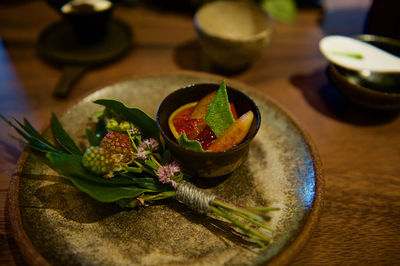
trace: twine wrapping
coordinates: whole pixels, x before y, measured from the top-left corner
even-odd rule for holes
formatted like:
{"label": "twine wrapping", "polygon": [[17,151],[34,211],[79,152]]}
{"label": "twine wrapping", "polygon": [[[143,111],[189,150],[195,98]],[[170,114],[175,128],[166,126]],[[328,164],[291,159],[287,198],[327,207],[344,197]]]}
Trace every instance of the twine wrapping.
{"label": "twine wrapping", "polygon": [[177,186],[175,198],[179,201],[183,203],[190,208],[199,213],[205,214],[210,212],[209,206],[212,201],[216,198],[216,196],[208,193],[198,188],[192,184],[188,182],[183,181]]}

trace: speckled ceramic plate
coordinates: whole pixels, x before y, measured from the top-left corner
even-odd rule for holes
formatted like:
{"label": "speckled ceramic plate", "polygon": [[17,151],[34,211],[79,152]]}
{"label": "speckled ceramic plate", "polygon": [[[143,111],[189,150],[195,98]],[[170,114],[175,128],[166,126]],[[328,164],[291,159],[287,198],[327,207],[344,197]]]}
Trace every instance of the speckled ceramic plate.
{"label": "speckled ceramic plate", "polygon": [[[10,190],[10,217],[16,240],[28,262],[35,265],[52,264],[61,265],[256,265],[268,263],[275,264],[287,264],[304,245],[317,221],[320,208],[323,182],[316,153],[308,138],[291,118],[269,99],[259,96],[255,90],[235,81],[227,80],[229,85],[246,92],[259,106],[262,118],[262,124],[258,134],[251,144],[248,160],[236,171],[226,178],[220,179],[196,180],[196,184],[215,193],[218,197],[236,204],[280,206],[281,211],[271,213],[270,226],[276,230],[271,244],[263,250],[245,241],[229,229],[224,221],[196,214],[173,199],[145,208],[129,210],[119,208],[115,205],[98,203],[83,193],[61,182],[61,177],[41,163],[36,156],[27,149],[20,160],[17,174],[13,177]],[[164,97],[174,90],[190,84],[208,82],[221,83],[222,77],[191,72],[180,72],[171,74],[156,75],[129,80],[102,89],[87,97],[59,117],[65,128],[82,147],[86,146],[84,128],[90,124],[90,113],[100,107],[91,102],[99,98],[110,98],[122,101],[129,106],[136,106],[154,116],[158,105]],[[51,131],[45,128],[44,134],[51,138]]]}

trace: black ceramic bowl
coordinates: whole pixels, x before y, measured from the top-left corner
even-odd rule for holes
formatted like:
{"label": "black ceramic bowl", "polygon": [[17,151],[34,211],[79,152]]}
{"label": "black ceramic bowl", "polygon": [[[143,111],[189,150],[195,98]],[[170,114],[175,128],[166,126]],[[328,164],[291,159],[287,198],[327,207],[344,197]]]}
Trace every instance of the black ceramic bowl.
{"label": "black ceramic bowl", "polygon": [[198,101],[210,92],[218,89],[220,84],[195,84],[175,91],[166,97],[161,103],[158,108],[156,118],[159,129],[167,147],[171,152],[174,157],[181,165],[185,173],[195,176],[202,177],[216,177],[225,175],[230,173],[239,167],[246,159],[248,154],[250,142],[255,136],[259,129],[261,121],[260,111],[252,99],[242,92],[231,87],[227,86],[227,91],[230,102],[234,102],[238,116],[239,116],[250,110],[254,113],[254,118],[248,134],[244,140],[238,145],[226,151],[214,152],[203,152],[191,150],[179,146],[168,126],[168,119],[172,112],[183,105],[192,102]]}
{"label": "black ceramic bowl", "polygon": [[107,32],[111,14],[113,9],[113,2],[106,0],[72,0],[64,4],[60,9],[61,13],[65,19],[71,26],[80,42],[87,44],[92,44],[103,40]]}
{"label": "black ceramic bowl", "polygon": [[[349,70],[331,63],[328,68],[328,76],[332,83],[352,102],[360,106],[373,109],[388,110],[400,110],[400,73],[381,73]],[[384,37],[372,35],[360,35],[355,37],[389,52],[400,57],[400,41]]]}

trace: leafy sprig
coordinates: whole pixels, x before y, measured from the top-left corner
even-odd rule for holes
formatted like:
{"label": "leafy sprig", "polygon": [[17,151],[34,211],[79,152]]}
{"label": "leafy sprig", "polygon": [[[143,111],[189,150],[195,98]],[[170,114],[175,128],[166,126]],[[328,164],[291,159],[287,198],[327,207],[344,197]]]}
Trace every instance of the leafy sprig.
{"label": "leafy sprig", "polygon": [[211,104],[207,113],[205,117],[205,120],[217,137],[220,137],[222,134],[235,120],[231,111],[230,105],[227,93],[226,84],[224,79],[218,90],[214,99]]}
{"label": "leafy sprig", "polygon": [[[69,184],[86,193],[97,201],[107,203],[113,202],[122,207],[133,208],[139,206],[145,206],[155,201],[177,196],[178,186],[185,186],[190,178],[181,171],[178,163],[174,162],[171,153],[159,145],[159,131],[155,121],[141,110],[137,108],[129,108],[120,102],[107,99],[101,99],[94,102],[105,107],[102,112],[98,112],[99,122],[94,133],[86,128],[86,133],[90,145],[97,147],[101,146],[101,141],[107,137],[108,131],[121,132],[129,136],[129,142],[133,150],[131,159],[127,162],[115,159],[111,174],[97,175],[90,171],[90,167],[85,167],[83,161],[88,151],[83,153],[64,129],[54,113],[51,117],[51,125],[55,138],[56,144],[48,142],[25,118],[22,123],[13,118],[13,122],[0,115],[3,120],[13,128],[27,143],[33,149],[37,151],[47,159],[47,164],[56,171],[65,177],[65,183]],[[208,206],[208,211],[227,220],[247,237],[262,247],[272,239],[267,231],[272,232],[274,231],[265,224],[269,218],[266,213],[278,209],[264,207],[246,208],[227,203],[218,199],[213,199]],[[205,193],[196,187],[198,193]],[[183,202],[190,207],[191,202]],[[115,158],[122,158],[120,155]]]}

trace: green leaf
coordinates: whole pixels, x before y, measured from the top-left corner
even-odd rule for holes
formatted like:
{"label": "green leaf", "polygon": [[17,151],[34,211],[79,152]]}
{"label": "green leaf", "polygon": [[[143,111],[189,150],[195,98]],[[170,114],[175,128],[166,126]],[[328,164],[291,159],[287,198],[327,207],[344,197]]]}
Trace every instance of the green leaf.
{"label": "green leaf", "polygon": [[145,195],[141,198],[147,202],[153,202],[159,200],[166,199],[172,197],[176,195],[176,191],[174,190],[170,190],[168,191],[162,192],[157,194]]}
{"label": "green leaf", "polygon": [[17,123],[24,131],[20,129],[10,121],[5,118],[4,116],[0,115],[0,118],[4,121],[11,127],[23,138],[28,142],[29,146],[38,151],[45,152],[56,152],[60,150],[53,145],[47,145],[49,144],[43,142],[42,139],[43,139],[37,131],[37,133],[41,137],[38,139],[36,138],[31,136],[27,131],[27,130],[24,125],[19,122],[15,119],[14,119]]}
{"label": "green leaf", "polygon": [[128,172],[133,173],[142,173],[143,171],[143,169],[139,167],[129,167],[125,168]]}
{"label": "green leaf", "polygon": [[106,126],[106,122],[103,120],[99,120],[99,121],[96,125],[95,134],[96,139],[97,137],[99,144],[101,141],[108,132]]}
{"label": "green leaf", "polygon": [[294,21],[296,17],[297,7],[296,9],[296,4],[294,0],[262,0],[260,3],[261,7],[268,12],[271,16],[280,21],[289,23]]}
{"label": "green leaf", "polygon": [[156,171],[158,170],[158,168],[157,164],[150,159],[146,159],[145,162],[145,164],[151,168],[152,169]]}
{"label": "green leaf", "polygon": [[86,129],[86,135],[89,142],[91,146],[99,146],[101,141],[106,134],[108,133],[106,128],[106,124],[104,120],[100,119],[96,125],[94,134],[88,129]]}
{"label": "green leaf", "polygon": [[124,117],[124,119],[133,123],[140,128],[144,136],[148,137],[152,137],[158,140],[160,136],[156,121],[140,109],[136,108],[129,108],[119,101],[107,99],[100,99],[93,102],[97,104],[102,105],[116,113]]}
{"label": "green leaf", "polygon": [[33,127],[25,117],[23,120],[24,123],[23,126],[17,121],[22,128],[32,137],[41,142],[49,147],[53,148],[54,150],[58,150],[58,148],[52,144],[40,135],[40,133],[35,129]]}
{"label": "green leaf", "polygon": [[90,146],[97,146],[99,145],[99,141],[98,140],[93,134],[90,130],[91,129],[86,128],[86,136],[89,142]]}
{"label": "green leaf", "polygon": [[184,131],[179,137],[179,145],[185,148],[190,149],[196,151],[204,151],[202,148],[202,147],[200,142],[196,140],[189,140],[186,135]]}
{"label": "green leaf", "polygon": [[107,186],[71,176],[67,176],[68,180],[77,188],[82,191],[86,193],[96,200],[105,203],[114,202],[121,199],[128,198],[133,198],[138,196],[141,194],[149,191],[148,189],[140,188],[133,186]]}
{"label": "green leaf", "polygon": [[51,148],[36,140],[32,138],[28,142],[29,147],[30,147],[38,151],[43,152],[59,152]]}
{"label": "green leaf", "polygon": [[153,192],[161,192],[171,190],[173,189],[168,185],[165,185],[160,182],[154,178],[150,177],[135,177],[137,178],[132,178],[136,185],[142,188],[144,188],[152,191]]}
{"label": "green leaf", "polygon": [[82,166],[81,161],[81,156],[74,154],[59,153],[53,152],[48,152],[46,155],[50,162],[50,167],[65,176],[71,177],[71,176],[91,182],[105,185],[110,186],[127,185],[131,185],[136,183],[128,178],[120,176],[113,178],[108,179],[98,176],[94,175],[90,173]]}
{"label": "green leaf", "polygon": [[82,155],[83,153],[82,152],[68,134],[64,129],[58,119],[54,113],[52,113],[52,127],[54,132],[54,136],[58,143],[67,151],[72,154]]}
{"label": "green leaf", "polygon": [[209,109],[206,115],[205,120],[217,137],[221,136],[224,131],[234,122],[234,118],[232,113],[230,107],[229,101],[226,88],[225,80],[223,80],[213,101],[211,104]]}

